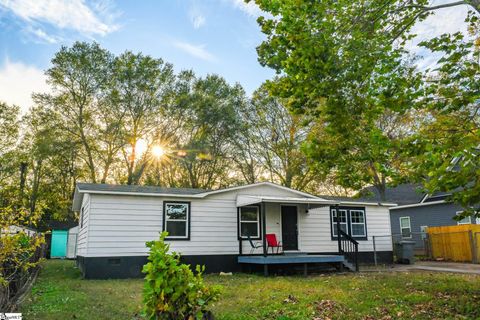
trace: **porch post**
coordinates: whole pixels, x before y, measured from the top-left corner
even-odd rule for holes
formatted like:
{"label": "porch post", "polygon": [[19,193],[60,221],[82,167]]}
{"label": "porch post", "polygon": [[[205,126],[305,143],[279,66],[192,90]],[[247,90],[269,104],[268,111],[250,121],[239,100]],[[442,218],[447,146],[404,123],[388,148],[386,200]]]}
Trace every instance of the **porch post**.
{"label": "porch post", "polygon": [[263,256],[266,257],[268,252],[267,251],[266,232],[266,222],[265,203],[263,202],[261,202],[260,213],[261,211],[262,223],[262,230],[263,248]]}
{"label": "porch post", "polygon": [[340,225],[340,214],[339,205],[338,202],[335,206],[337,221],[336,220],[337,232],[338,249],[338,253],[341,254],[342,252],[341,246]]}

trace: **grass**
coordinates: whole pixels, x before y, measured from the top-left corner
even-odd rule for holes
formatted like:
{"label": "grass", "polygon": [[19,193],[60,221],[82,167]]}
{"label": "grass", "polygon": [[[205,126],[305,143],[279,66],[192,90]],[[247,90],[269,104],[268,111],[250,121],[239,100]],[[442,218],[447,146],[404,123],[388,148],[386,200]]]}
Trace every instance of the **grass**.
{"label": "grass", "polygon": [[[222,298],[211,308],[218,320],[276,319],[280,320],[307,319],[480,319],[480,276],[422,272],[400,273],[387,273],[354,274],[342,275],[334,274],[305,277],[297,276],[265,278],[257,275],[241,274],[231,276],[206,275],[206,281],[211,284],[220,284],[223,288]],[[72,261],[51,260],[46,262],[31,293],[21,308],[25,319],[140,319],[142,280],[82,280],[79,272]]]}

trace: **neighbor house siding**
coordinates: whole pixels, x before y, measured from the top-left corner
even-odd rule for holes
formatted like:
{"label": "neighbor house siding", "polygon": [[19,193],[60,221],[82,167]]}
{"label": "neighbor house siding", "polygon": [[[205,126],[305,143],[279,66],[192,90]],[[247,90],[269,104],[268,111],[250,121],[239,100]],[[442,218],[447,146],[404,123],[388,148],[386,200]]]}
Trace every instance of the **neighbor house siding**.
{"label": "neighbor house siding", "polygon": [[81,220],[79,222],[79,228],[77,238],[77,255],[83,255],[83,256],[87,255],[87,245],[89,233],[88,232],[90,213],[90,195],[86,194],[83,198],[82,206],[83,210],[83,216],[81,212],[78,218],[83,220],[82,227],[80,227]]}
{"label": "neighbor house siding", "polygon": [[[453,219],[457,212],[462,210],[461,206],[449,203],[442,203],[438,204],[434,204],[426,206],[421,206],[399,209],[390,210],[391,224],[392,228],[391,232],[395,241],[401,240],[400,221],[399,223],[400,217],[410,217],[410,220],[412,236],[411,240],[416,241],[416,248],[422,248],[424,244],[420,233],[422,226],[442,226],[457,225],[457,221]],[[473,224],[475,222],[473,218],[472,220]]]}

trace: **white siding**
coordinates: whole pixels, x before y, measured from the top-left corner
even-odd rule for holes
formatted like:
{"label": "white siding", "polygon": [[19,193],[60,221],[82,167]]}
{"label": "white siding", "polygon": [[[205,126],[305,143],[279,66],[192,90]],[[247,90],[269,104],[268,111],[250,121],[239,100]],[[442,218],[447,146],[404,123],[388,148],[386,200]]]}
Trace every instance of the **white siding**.
{"label": "white siding", "polygon": [[[239,246],[238,239],[236,198],[238,194],[262,196],[299,196],[295,193],[268,185],[259,185],[248,188],[210,195],[201,199],[190,198],[186,199],[146,196],[129,196],[93,194],[89,197],[85,196],[83,205],[87,204],[85,226],[79,231],[78,255],[91,256],[135,256],[149,254],[144,242],[157,239],[162,229],[163,209],[163,201],[187,201],[191,202],[190,227],[190,240],[170,240],[171,249],[185,255],[193,255],[238,254]],[[299,206],[299,250],[306,252],[335,252],[337,248],[336,242],[331,240],[330,231],[330,221],[328,208],[315,209],[307,216],[304,206]],[[372,234],[390,234],[390,224],[388,208],[369,206],[366,210],[366,215],[369,241],[362,241],[360,251],[371,251],[371,239]],[[280,204],[266,204],[267,233],[275,233],[281,242],[281,223]],[[377,250],[391,250],[391,240],[387,243],[378,245]],[[243,251],[248,253],[250,249],[249,241],[243,241]],[[85,242],[88,235],[88,248]]]}
{"label": "white siding", "polygon": [[87,256],[87,242],[89,234],[88,231],[89,227],[90,209],[90,195],[86,194],[83,198],[82,204],[83,212],[83,218],[81,213],[78,220],[83,219],[82,227],[80,227],[82,221],[79,221],[79,228],[77,238],[77,255],[83,256]]}
{"label": "white siding", "polygon": [[[338,242],[331,239],[331,232],[329,207],[322,207],[324,208],[311,209],[309,214],[304,213],[305,211],[299,213],[299,250],[306,252],[338,252]],[[392,251],[391,230],[390,225],[389,210],[387,207],[373,206],[366,206],[365,211],[367,230],[367,234],[368,240],[359,240],[359,251],[373,251],[373,245],[372,236],[383,236],[376,238],[376,247],[377,251]]]}

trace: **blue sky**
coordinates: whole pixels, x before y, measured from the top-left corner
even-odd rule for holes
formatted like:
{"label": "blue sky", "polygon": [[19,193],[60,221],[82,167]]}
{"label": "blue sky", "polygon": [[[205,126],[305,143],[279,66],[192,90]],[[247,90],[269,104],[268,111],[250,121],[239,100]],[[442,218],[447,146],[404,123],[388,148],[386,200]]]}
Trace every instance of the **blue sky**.
{"label": "blue sky", "polygon": [[[231,83],[239,82],[249,95],[264,81],[275,75],[272,70],[261,67],[258,62],[255,48],[264,39],[255,20],[262,12],[252,3],[246,4],[241,0],[143,0],[139,1],[71,0],[0,0],[0,100],[17,104],[26,110],[31,104],[30,95],[32,91],[40,92],[48,90],[43,74],[55,52],[63,45],[69,45],[75,41],[96,41],[109,50],[117,54],[127,50],[151,55],[174,64],[176,70],[193,69],[199,76],[217,72]],[[420,37],[459,30],[467,8],[444,9],[415,28]],[[425,59],[418,64],[424,68],[434,60],[426,54]],[[437,4],[448,0],[435,0]],[[411,47],[415,51],[415,41]]]}

